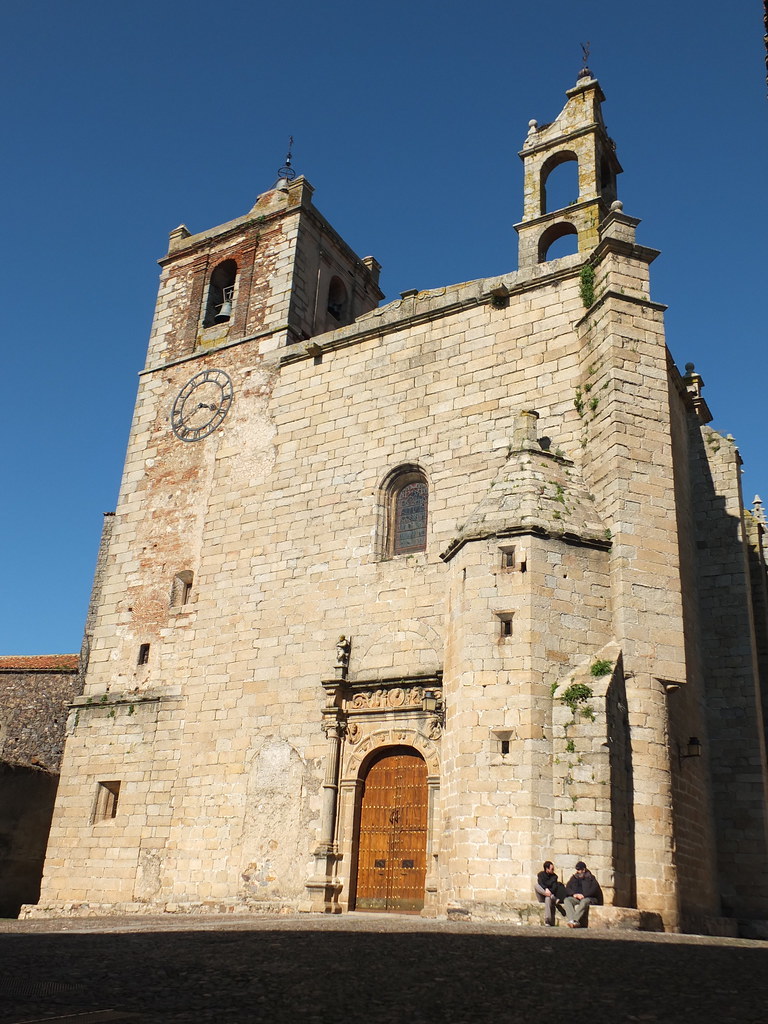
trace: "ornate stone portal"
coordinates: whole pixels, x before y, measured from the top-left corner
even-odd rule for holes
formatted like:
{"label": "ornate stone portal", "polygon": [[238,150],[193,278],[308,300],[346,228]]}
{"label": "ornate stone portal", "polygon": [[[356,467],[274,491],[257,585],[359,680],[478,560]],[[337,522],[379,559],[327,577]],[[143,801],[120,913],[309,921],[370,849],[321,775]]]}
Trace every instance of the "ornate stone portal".
{"label": "ornate stone portal", "polygon": [[326,698],[323,710],[323,726],[327,739],[326,766],[323,787],[320,838],[313,855],[314,861],[312,873],[306,884],[309,897],[306,909],[314,912],[337,913],[349,909],[353,886],[359,810],[366,768],[374,754],[389,747],[408,746],[420,753],[427,765],[428,807],[427,867],[425,912],[430,913],[431,898],[437,891],[436,876],[438,855],[435,828],[435,810],[439,788],[439,746],[444,717],[441,674],[406,677],[349,683],[344,679],[322,680]]}

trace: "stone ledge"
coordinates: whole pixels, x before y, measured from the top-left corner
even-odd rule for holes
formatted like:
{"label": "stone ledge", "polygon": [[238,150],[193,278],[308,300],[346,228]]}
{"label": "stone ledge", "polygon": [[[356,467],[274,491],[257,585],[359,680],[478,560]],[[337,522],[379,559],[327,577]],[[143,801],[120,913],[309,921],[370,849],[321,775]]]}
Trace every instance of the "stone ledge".
{"label": "stone ledge", "polygon": [[138,902],[124,902],[112,904],[68,901],[57,903],[22,905],[19,915],[19,920],[71,917],[124,917],[168,915],[183,916],[198,916],[267,915],[280,916],[296,913],[298,908],[290,902],[245,900],[237,898],[230,900],[211,900],[196,902],[161,901],[156,903]]}
{"label": "stone ledge", "polygon": [[589,913],[589,926],[594,929],[605,930],[620,930],[664,932],[663,918],[658,913],[630,908],[614,906],[590,906]]}
{"label": "stone ledge", "polygon": [[[449,904],[446,912],[449,920],[489,920],[521,925],[544,925],[544,905],[535,901],[504,902],[496,905],[469,902]],[[650,931],[664,932],[663,918],[657,913],[630,908],[613,906],[591,906],[589,913],[589,927],[596,930]],[[556,917],[557,923],[562,926],[565,922],[563,917],[558,913]]]}

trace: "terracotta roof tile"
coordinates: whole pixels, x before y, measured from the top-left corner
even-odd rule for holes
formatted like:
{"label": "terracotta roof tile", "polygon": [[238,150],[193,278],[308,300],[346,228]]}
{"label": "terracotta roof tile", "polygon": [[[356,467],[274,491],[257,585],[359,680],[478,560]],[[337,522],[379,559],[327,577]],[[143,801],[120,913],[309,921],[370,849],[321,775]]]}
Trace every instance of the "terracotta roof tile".
{"label": "terracotta roof tile", "polygon": [[0,656],[0,671],[77,671],[79,663],[79,654],[55,654],[53,655],[23,656]]}

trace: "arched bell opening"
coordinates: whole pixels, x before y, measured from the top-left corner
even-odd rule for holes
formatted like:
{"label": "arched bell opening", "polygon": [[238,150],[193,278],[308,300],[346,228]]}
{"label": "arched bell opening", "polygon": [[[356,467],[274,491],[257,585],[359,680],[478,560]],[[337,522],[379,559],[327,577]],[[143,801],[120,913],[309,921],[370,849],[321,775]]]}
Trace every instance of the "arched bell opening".
{"label": "arched bell opening", "polygon": [[538,246],[538,263],[542,263],[567,256],[578,252],[578,232],[575,226],[569,222],[562,222],[549,226],[540,236]]}
{"label": "arched bell opening", "polygon": [[578,157],[574,152],[564,150],[554,154],[545,161],[541,168],[540,177],[540,214],[544,214],[565,208],[577,202],[580,194]]}
{"label": "arched bell opening", "polygon": [[355,868],[350,909],[395,913],[418,913],[424,908],[427,865],[429,802],[426,761],[415,748],[403,745],[378,748],[361,764],[359,792],[354,831]]}
{"label": "arched bell opening", "polygon": [[231,320],[234,296],[234,289],[237,273],[237,265],[234,259],[228,259],[217,265],[211,274],[203,326],[207,327],[220,324],[226,324]]}
{"label": "arched bell opening", "polygon": [[339,276],[333,276],[329,284],[327,304],[327,311],[332,319],[329,326],[341,326],[349,323],[349,301],[347,288]]}

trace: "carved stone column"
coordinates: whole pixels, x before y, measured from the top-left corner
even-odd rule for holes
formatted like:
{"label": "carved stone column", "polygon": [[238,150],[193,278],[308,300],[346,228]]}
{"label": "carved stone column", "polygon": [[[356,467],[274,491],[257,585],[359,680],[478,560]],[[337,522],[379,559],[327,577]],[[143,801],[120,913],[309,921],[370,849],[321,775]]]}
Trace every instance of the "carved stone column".
{"label": "carved stone column", "polygon": [[341,744],[346,730],[341,705],[343,681],[338,680],[322,681],[326,692],[326,702],[323,712],[323,726],[327,739],[326,768],[323,784],[319,843],[313,852],[314,866],[312,874],[305,884],[309,897],[307,911],[322,913],[340,913],[342,908],[337,904],[341,883],[337,877],[337,865],[340,858],[336,841],[336,822]]}

